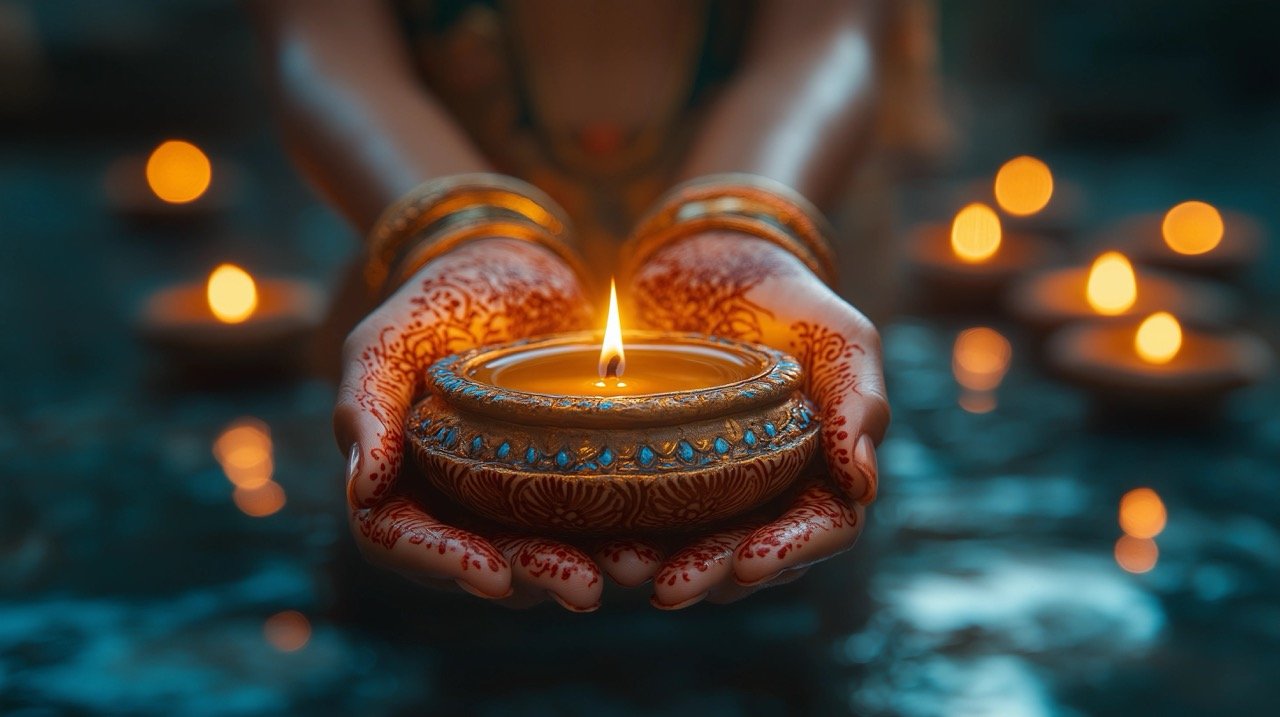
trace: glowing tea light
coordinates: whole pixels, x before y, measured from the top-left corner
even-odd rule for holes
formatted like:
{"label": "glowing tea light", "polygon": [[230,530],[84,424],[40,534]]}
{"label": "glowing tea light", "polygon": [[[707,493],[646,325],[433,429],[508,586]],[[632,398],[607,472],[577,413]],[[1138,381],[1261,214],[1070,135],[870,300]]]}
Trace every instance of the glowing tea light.
{"label": "glowing tea light", "polygon": [[1143,320],[1134,336],[1134,346],[1137,353],[1143,360],[1151,364],[1161,365],[1169,363],[1180,351],[1183,341],[1182,327],[1175,317],[1167,312],[1158,312]]}
{"label": "glowing tea light", "polygon": [[272,440],[267,425],[256,419],[244,418],[231,423],[220,434],[213,445],[213,452],[229,481],[239,488],[257,489],[271,481],[274,469]]}
{"label": "glowing tea light", "polygon": [[271,480],[259,486],[248,488],[238,486],[233,490],[232,499],[237,508],[247,516],[258,518],[271,516],[283,508],[286,502],[286,496],[284,488]]}
{"label": "glowing tea light", "polygon": [[1002,166],[997,173],[994,185],[994,194],[1001,209],[1012,215],[1021,217],[1033,215],[1043,209],[1049,202],[1053,195],[1054,181],[1051,171],[1045,163],[1034,157],[1024,155],[1011,159]]}
{"label": "glowing tea light", "polygon": [[271,616],[264,622],[263,629],[264,637],[271,646],[281,652],[292,652],[302,649],[309,641],[312,631],[310,622],[304,614],[295,610],[285,610]]}
{"label": "glowing tea light", "polygon": [[232,264],[222,264],[212,271],[207,282],[206,295],[210,310],[219,321],[231,324],[243,322],[252,315],[258,304],[258,294],[255,281],[245,270]]}
{"label": "glowing tea light", "polygon": [[959,398],[960,407],[971,413],[987,413],[994,409],[996,404],[993,392],[1001,383],[1010,363],[1012,351],[1008,340],[998,332],[988,327],[976,327],[965,330],[958,335],[953,346],[952,369],[957,382],[964,390]]}
{"label": "glowing tea light", "polygon": [[192,143],[181,140],[168,140],[156,147],[148,158],[145,169],[147,184],[157,197],[166,202],[174,204],[183,204],[196,200],[204,194],[212,181],[212,167],[207,155]]}
{"label": "glowing tea light", "polygon": [[960,210],[953,221],[951,231],[951,247],[957,257],[966,263],[979,263],[987,261],[999,250],[1002,238],[1002,233],[999,218],[991,208],[981,203],[973,203]]}
{"label": "glowing tea light", "polygon": [[1199,201],[1186,201],[1171,208],[1164,217],[1161,228],[1163,238],[1170,249],[1182,255],[1199,255],[1213,250],[1222,242],[1225,229],[1222,217],[1218,210],[1210,204]]}
{"label": "glowing tea light", "polygon": [[1127,492],[1121,499],[1119,507],[1119,524],[1124,533],[1135,538],[1144,539],[1154,538],[1164,530],[1167,520],[1167,514],[1165,506],[1158,494],[1151,488],[1141,487]]}
{"label": "glowing tea light", "polygon": [[1125,571],[1136,574],[1146,573],[1153,569],[1157,563],[1159,554],[1158,548],[1154,540],[1134,537],[1129,535],[1122,535],[1115,544],[1114,551],[1115,562]]}
{"label": "glowing tea light", "polygon": [[1091,308],[1100,314],[1108,316],[1115,316],[1125,313],[1137,302],[1137,280],[1132,265],[1124,255],[1114,251],[1101,254],[1093,263],[1087,276],[1086,297]]}

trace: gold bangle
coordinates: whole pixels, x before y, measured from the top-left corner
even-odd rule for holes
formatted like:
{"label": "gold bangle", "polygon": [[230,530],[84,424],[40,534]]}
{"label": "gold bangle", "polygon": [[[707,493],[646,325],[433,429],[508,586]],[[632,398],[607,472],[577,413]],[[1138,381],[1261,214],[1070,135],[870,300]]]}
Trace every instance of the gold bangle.
{"label": "gold bangle", "polygon": [[697,233],[718,230],[739,231],[776,244],[793,254],[827,285],[834,286],[836,279],[835,259],[828,239],[834,232],[828,221],[807,199],[783,184],[767,178],[748,174],[729,173],[704,176],[678,185],[661,198],[654,209],[639,222],[624,252],[624,274],[629,275],[662,248]]}
{"label": "gold bangle", "polygon": [[504,237],[536,243],[550,250],[567,263],[580,279],[586,278],[581,262],[572,246],[572,234],[568,216],[549,196],[532,185],[508,176],[489,173],[474,173],[441,178],[419,185],[387,209],[375,224],[370,234],[365,279],[371,290],[385,294],[428,262],[467,241],[483,238]]}

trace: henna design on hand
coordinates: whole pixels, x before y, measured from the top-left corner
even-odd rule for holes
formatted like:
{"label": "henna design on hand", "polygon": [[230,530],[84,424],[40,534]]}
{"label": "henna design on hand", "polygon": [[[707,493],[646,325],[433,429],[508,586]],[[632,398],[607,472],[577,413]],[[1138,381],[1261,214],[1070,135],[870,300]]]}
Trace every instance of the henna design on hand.
{"label": "henna design on hand", "polygon": [[841,333],[819,324],[808,322],[796,322],[791,328],[794,338],[790,348],[805,371],[805,391],[819,408],[825,453],[830,474],[845,492],[858,501],[874,494],[874,487],[855,467],[846,416],[840,410],[843,399],[850,394],[858,394],[857,377],[852,368],[854,353],[865,354],[865,349],[857,343],[852,343]]}
{"label": "henna design on hand", "polygon": [[[789,510],[779,519],[761,527],[743,540],[735,555],[739,570],[752,561],[770,559],[780,562],[792,558],[786,565],[768,566],[752,582],[771,579],[780,569],[804,564],[795,553],[804,550],[819,532],[832,533],[857,524],[858,519],[853,507],[820,482],[815,481],[805,487],[797,497]],[[826,558],[831,554],[825,553],[814,558]]]}
{"label": "henna design on hand", "polygon": [[408,299],[407,316],[394,318],[377,332],[375,341],[364,346],[355,358],[364,368],[355,400],[360,411],[374,417],[383,427],[378,445],[367,448],[370,470],[360,479],[373,484],[364,502],[384,494],[401,468],[404,418],[412,400],[424,390],[425,368],[438,358],[467,348],[527,336],[579,328],[589,320],[586,301],[570,270],[546,250],[509,241],[500,253],[479,245],[466,246],[443,258],[433,273],[431,265]]}
{"label": "henna design on hand", "polygon": [[445,524],[437,520],[406,496],[396,496],[383,501],[373,509],[353,509],[352,515],[353,521],[371,546],[375,544],[390,551],[402,540],[443,557],[453,554],[460,572],[481,571],[498,572],[507,566],[506,560],[491,544],[472,532]]}

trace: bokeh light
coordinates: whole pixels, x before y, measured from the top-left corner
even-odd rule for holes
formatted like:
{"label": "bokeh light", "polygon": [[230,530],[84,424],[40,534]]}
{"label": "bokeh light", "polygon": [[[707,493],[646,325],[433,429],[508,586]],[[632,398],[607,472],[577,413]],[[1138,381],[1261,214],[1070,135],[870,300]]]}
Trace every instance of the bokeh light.
{"label": "bokeh light", "polygon": [[1097,257],[1091,266],[1088,276],[1086,288],[1086,298],[1091,308],[1100,314],[1111,316],[1122,314],[1135,304],[1137,297],[1137,287],[1136,276],[1132,265],[1124,255],[1115,251],[1108,251]]}
{"label": "bokeh light", "polygon": [[1002,232],[999,218],[993,209],[983,203],[972,203],[960,210],[953,221],[951,232],[951,245],[954,253],[963,261],[970,263],[979,263],[989,259],[998,251],[1002,237]]}
{"label": "bokeh light", "polygon": [[1148,572],[1154,568],[1158,560],[1159,551],[1155,541],[1147,538],[1138,538],[1128,535],[1123,535],[1116,541],[1114,549],[1114,556],[1117,563],[1121,568],[1131,573],[1139,574]]}
{"label": "bokeh light", "polygon": [[1167,516],[1165,505],[1157,493],[1152,488],[1142,487],[1130,491],[1122,497],[1119,507],[1119,525],[1126,534],[1136,538],[1153,538],[1160,534],[1166,526]]}
{"label": "bokeh light", "polygon": [[269,481],[263,485],[253,488],[236,487],[233,492],[232,497],[234,503],[241,512],[251,517],[266,517],[274,514],[283,508],[286,502],[285,490],[277,483]]}
{"label": "bokeh light", "polygon": [[1136,333],[1134,341],[1135,349],[1140,357],[1145,361],[1152,364],[1166,364],[1176,356],[1182,346],[1182,329],[1176,318],[1168,312],[1158,312],[1143,320]]}
{"label": "bokeh light", "polygon": [[274,468],[272,452],[273,448],[269,428],[262,422],[253,418],[241,418],[231,423],[223,430],[214,443],[213,452],[227,477],[235,486],[248,489],[261,487],[271,480]]}
{"label": "bokeh light", "polygon": [[180,140],[167,140],[156,147],[148,158],[145,171],[148,184],[157,197],[168,203],[181,204],[193,201],[203,195],[211,183],[212,171],[209,159],[199,148],[188,142]]}
{"label": "bokeh light", "polygon": [[1051,199],[1054,189],[1053,176],[1048,166],[1037,158],[1024,155],[1011,159],[1000,168],[995,178],[994,193],[998,204],[1004,211],[1016,216],[1026,216],[1034,214],[1044,208]]}
{"label": "bokeh light", "polygon": [[953,348],[953,373],[958,383],[963,387],[972,391],[989,391],[999,386],[1008,368],[1012,352],[1010,342],[996,330],[986,327],[975,327],[963,331],[957,336]]}
{"label": "bokeh light", "polygon": [[1198,255],[1213,250],[1221,241],[1225,231],[1224,222],[1218,210],[1211,205],[1200,201],[1186,201],[1171,208],[1165,215],[1162,225],[1162,234],[1167,245],[1175,252],[1186,255]]}
{"label": "bokeh light", "polygon": [[209,307],[216,318],[225,323],[240,323],[250,317],[258,306],[258,294],[256,284],[251,276],[243,269],[232,264],[221,264],[212,271],[207,282],[206,294]]}
{"label": "bokeh light", "polygon": [[271,646],[282,652],[293,652],[302,648],[308,643],[312,631],[310,622],[306,616],[295,610],[285,610],[277,613],[267,618],[263,626],[264,637]]}

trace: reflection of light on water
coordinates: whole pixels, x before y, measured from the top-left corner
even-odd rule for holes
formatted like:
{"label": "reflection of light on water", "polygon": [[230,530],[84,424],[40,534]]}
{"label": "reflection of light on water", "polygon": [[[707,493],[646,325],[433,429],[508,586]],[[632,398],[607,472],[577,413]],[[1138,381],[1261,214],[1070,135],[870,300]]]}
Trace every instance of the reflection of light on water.
{"label": "reflection of light on water", "polygon": [[1000,384],[1007,371],[1011,357],[1011,347],[1007,339],[995,330],[987,327],[976,327],[965,330],[958,335],[953,346],[952,368],[956,381],[963,389],[959,401],[961,408],[972,413],[986,413],[996,408],[996,400],[993,392]]}
{"label": "reflection of light on water", "polygon": [[1114,550],[1115,560],[1122,569],[1132,573],[1144,573],[1153,569],[1158,559],[1158,549],[1155,540],[1124,535],[1117,540]]}
{"label": "reflection of light on water", "polygon": [[292,610],[286,610],[270,616],[264,623],[263,629],[265,638],[273,647],[282,652],[294,652],[305,646],[311,637],[311,626],[309,620],[302,613]]}
{"label": "reflection of light on water", "polygon": [[286,497],[284,490],[278,483],[268,482],[256,488],[248,488],[236,487],[232,494],[233,502],[242,512],[251,517],[267,517],[277,512],[285,505]]}
{"label": "reflection of light on water", "polygon": [[228,478],[236,486],[249,489],[260,487],[271,480],[273,471],[272,444],[269,429],[265,423],[253,418],[240,418],[225,428],[214,443],[213,452]]}
{"label": "reflection of light on water", "polygon": [[272,480],[274,465],[272,453],[273,448],[269,427],[257,418],[245,417],[232,422],[220,434],[213,444],[213,452],[228,479],[235,487],[232,496],[233,503],[244,513],[252,517],[264,517],[277,513],[286,503],[285,491],[280,485]]}
{"label": "reflection of light on water", "polygon": [[1121,498],[1119,510],[1119,523],[1122,530],[1130,536],[1141,539],[1154,538],[1165,528],[1167,517],[1166,509],[1158,494],[1150,488],[1143,487],[1131,490]]}

